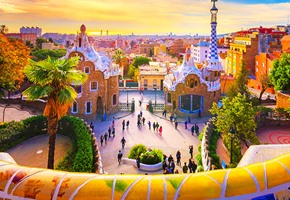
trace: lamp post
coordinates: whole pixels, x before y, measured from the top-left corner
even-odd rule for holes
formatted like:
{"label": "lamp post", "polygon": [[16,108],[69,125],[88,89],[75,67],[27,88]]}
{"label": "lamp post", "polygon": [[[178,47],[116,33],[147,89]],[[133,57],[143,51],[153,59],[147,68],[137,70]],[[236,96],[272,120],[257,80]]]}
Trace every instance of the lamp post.
{"label": "lamp post", "polygon": [[233,144],[232,146],[233,141],[233,137],[235,133],[235,131],[234,127],[231,127],[229,131],[231,135],[231,141],[230,146],[231,144],[230,149],[230,164],[232,164],[232,154],[233,156],[232,149]]}
{"label": "lamp post", "polygon": [[154,88],[155,92],[155,112],[156,110],[157,98],[156,99],[157,90],[158,89]]}
{"label": "lamp post", "polygon": [[124,88],[127,93],[127,110],[128,108],[128,91],[126,87]]}

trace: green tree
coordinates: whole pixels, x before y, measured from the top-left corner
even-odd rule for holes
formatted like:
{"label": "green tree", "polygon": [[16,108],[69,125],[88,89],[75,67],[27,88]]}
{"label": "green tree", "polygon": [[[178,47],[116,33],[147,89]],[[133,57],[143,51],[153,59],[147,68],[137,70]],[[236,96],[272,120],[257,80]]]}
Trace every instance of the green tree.
{"label": "green tree", "polygon": [[47,39],[40,37],[39,36],[36,40],[36,48],[35,46],[36,50],[42,49],[42,43],[46,43],[49,41]]}
{"label": "green tree", "polygon": [[223,133],[223,140],[227,148],[230,150],[231,135],[229,132],[230,128],[233,128],[235,130],[235,134],[233,134],[233,142],[235,146],[232,152],[235,158],[234,162],[237,163],[241,157],[241,140],[249,148],[248,141],[252,144],[259,144],[259,141],[255,133],[256,126],[255,117],[255,111],[253,107],[251,102],[248,102],[245,96],[239,93],[237,96],[231,99],[227,97],[222,100],[222,107],[218,107],[218,106],[215,102],[210,112],[217,117],[214,118],[214,123],[217,128],[217,131]]}
{"label": "green tree", "polygon": [[260,81],[262,87],[261,90],[259,97],[259,101],[261,101],[263,93],[267,90],[267,88],[271,87],[272,85],[270,77],[266,74],[264,74],[266,73],[262,74],[259,81]]}
{"label": "green tree", "polygon": [[20,88],[21,85],[24,80],[24,75],[22,71],[25,66],[29,63],[29,55],[30,51],[28,47],[21,41],[17,39],[9,39],[4,36],[6,35],[0,34],[0,90],[1,96],[4,95],[4,91],[8,91],[8,98],[10,97],[10,93],[15,90]]}
{"label": "green tree", "polygon": [[276,59],[273,63],[273,65],[272,69],[270,73],[270,78],[273,84],[276,91],[280,90],[285,91],[290,91],[290,54],[288,53],[283,53],[280,59]]}
{"label": "green tree", "polygon": [[25,45],[31,49],[31,51],[34,47],[34,45],[28,40],[26,40],[25,43]]}
{"label": "green tree", "polygon": [[69,59],[65,59],[61,60],[48,57],[47,59],[39,62],[32,61],[24,70],[26,77],[34,84],[22,93],[27,96],[29,100],[33,100],[38,99],[43,97],[47,97],[47,101],[45,109],[43,114],[47,117],[48,125],[49,142],[48,165],[49,170],[54,168],[54,155],[56,134],[58,126],[58,121],[64,116],[65,116],[68,109],[72,105],[76,98],[77,94],[71,84],[77,84],[81,85],[85,82],[87,78],[86,74],[82,72],[77,70],[77,68],[79,57],[74,57]]}
{"label": "green tree", "polygon": [[32,52],[32,59],[35,61],[39,61],[47,59],[49,57],[57,59],[57,58],[61,58],[66,55],[66,50],[64,49],[51,50],[47,49],[38,49],[40,50],[36,50]]}
{"label": "green tree", "polygon": [[133,79],[135,75],[135,71],[139,71],[138,70],[134,65],[129,65],[129,67],[128,71],[127,76],[132,79],[132,77]]}
{"label": "green tree", "polygon": [[151,59],[145,57],[139,56],[140,57],[136,57],[133,62],[132,65],[136,67],[137,68],[142,65],[148,65],[151,60]]}
{"label": "green tree", "polygon": [[153,56],[153,52],[151,48],[149,52],[149,57],[152,57]]}
{"label": "green tree", "polygon": [[0,25],[0,34],[7,34],[9,30],[7,26],[5,25]]}
{"label": "green tree", "polygon": [[122,67],[122,61],[125,57],[125,53],[121,50],[123,49],[118,48],[114,53],[113,57],[112,55],[112,60],[121,67]]}
{"label": "green tree", "polygon": [[246,67],[246,64],[243,60],[243,63],[241,67],[241,69],[236,78],[234,83],[233,84],[229,89],[227,96],[228,97],[231,99],[235,97],[239,93],[246,97],[249,101],[250,97],[250,93],[247,86],[248,81],[249,77],[249,71]]}

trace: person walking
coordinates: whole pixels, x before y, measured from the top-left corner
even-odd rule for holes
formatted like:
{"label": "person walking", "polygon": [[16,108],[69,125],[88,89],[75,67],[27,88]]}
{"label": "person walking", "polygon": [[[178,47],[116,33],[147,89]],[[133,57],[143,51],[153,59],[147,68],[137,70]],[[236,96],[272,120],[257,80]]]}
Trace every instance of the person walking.
{"label": "person walking", "polygon": [[104,139],[102,134],[100,137],[101,146],[103,146],[103,143]]}
{"label": "person walking", "polygon": [[159,129],[159,125],[157,121],[155,125],[156,127],[156,128],[157,133]]}
{"label": "person walking", "polygon": [[194,124],[191,128],[191,134],[194,135],[195,128]]}
{"label": "person walking", "polygon": [[119,149],[118,156],[117,155],[118,159],[119,165],[121,164],[121,160],[123,155],[121,151],[121,149],[120,151]]}
{"label": "person walking", "polygon": [[136,160],[136,164],[138,169],[140,169],[140,157],[138,156]]}
{"label": "person walking", "polygon": [[159,135],[162,136],[162,126],[160,126],[159,131]]}
{"label": "person walking", "polygon": [[106,131],[104,135],[105,143],[106,144],[107,144],[108,134]]}
{"label": "person walking", "polygon": [[115,137],[115,127],[113,127],[112,130],[112,136]]}
{"label": "person walking", "polygon": [[175,128],[177,131],[178,124],[177,120],[176,122],[175,120]]}
{"label": "person walking", "polygon": [[108,135],[110,139],[111,137],[111,130],[112,132],[111,127],[109,127],[108,130]]}
{"label": "person walking", "polygon": [[195,125],[195,130],[197,137],[199,134],[199,127],[196,123]]}
{"label": "person walking", "polygon": [[149,120],[148,123],[149,130],[151,130],[151,122]]}
{"label": "person walking", "polygon": [[129,122],[130,124],[129,119],[126,124],[126,127],[128,130],[129,126]]}
{"label": "person walking", "polygon": [[90,123],[90,127],[92,130],[93,133],[94,131],[94,127],[93,122]]}
{"label": "person walking", "polygon": [[152,124],[153,128],[154,132],[155,132],[155,128],[156,128],[155,122],[153,122],[153,126]]}
{"label": "person walking", "polygon": [[189,169],[189,173],[192,173],[192,166],[193,162],[192,164],[192,159],[189,159],[188,167]]}
{"label": "person walking", "polygon": [[192,173],[195,173],[197,168],[197,166],[193,160],[192,165]]}
{"label": "person walking", "polygon": [[126,124],[125,120],[125,118],[122,122],[122,129],[124,132],[125,128],[125,122]]}
{"label": "person walking", "polygon": [[193,157],[193,145],[190,145],[189,148],[189,152],[191,156],[191,160]]}
{"label": "person walking", "polygon": [[187,126],[188,122],[186,121],[184,122],[185,128],[187,131]]}
{"label": "person walking", "polygon": [[177,165],[181,166],[181,160],[180,162],[181,158],[181,154],[179,150],[178,150],[176,154],[177,164]]}
{"label": "person walking", "polygon": [[175,167],[175,163],[173,159],[170,164],[171,173],[174,173]]}
{"label": "person walking", "polygon": [[124,137],[121,139],[122,147],[124,149],[126,141]]}
{"label": "person walking", "polygon": [[185,161],[183,168],[182,167],[183,173],[187,173],[188,169],[187,163]]}
{"label": "person walking", "polygon": [[145,117],[142,118],[143,125],[144,127],[145,121]]}

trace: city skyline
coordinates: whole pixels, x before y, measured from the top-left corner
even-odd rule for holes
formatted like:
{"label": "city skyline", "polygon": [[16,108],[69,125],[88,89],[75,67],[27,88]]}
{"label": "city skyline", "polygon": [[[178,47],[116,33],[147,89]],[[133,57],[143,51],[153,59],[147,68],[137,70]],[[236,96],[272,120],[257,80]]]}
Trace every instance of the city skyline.
{"label": "city skyline", "polygon": [[[210,34],[210,9],[212,5],[211,0],[174,0],[170,1],[160,0],[156,1],[152,0],[146,0],[141,2],[137,2],[132,0],[104,0],[100,1],[88,0],[79,1],[73,0],[60,1],[52,0],[45,1],[41,0],[0,0],[1,24],[7,25],[10,32],[18,32],[22,26],[37,26],[43,29],[43,33],[49,32],[70,33],[76,33],[81,24],[85,24],[87,28],[87,32],[92,35],[98,35],[101,29],[104,32],[109,29],[109,34],[168,34],[172,32],[174,34]],[[219,0],[216,5],[219,10],[218,17],[218,26],[217,30],[218,34],[222,34],[258,26],[270,27],[276,25],[286,25],[289,21],[289,14],[290,2],[283,0],[257,0],[253,1],[245,0],[237,2],[232,0]]]}

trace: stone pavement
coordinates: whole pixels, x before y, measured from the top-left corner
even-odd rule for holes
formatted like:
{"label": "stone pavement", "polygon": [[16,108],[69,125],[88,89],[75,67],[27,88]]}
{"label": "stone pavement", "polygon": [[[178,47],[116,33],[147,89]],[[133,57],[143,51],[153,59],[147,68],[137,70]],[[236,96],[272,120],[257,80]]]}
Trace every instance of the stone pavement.
{"label": "stone pavement", "polygon": [[38,111],[36,111],[32,112],[31,109],[27,108],[20,108],[22,107],[18,104],[12,104],[9,106],[8,106],[5,104],[0,104],[0,122],[3,122],[3,112],[5,109],[4,120],[5,122],[14,121],[12,120],[19,121],[20,121],[26,118],[37,115],[42,114]]}

